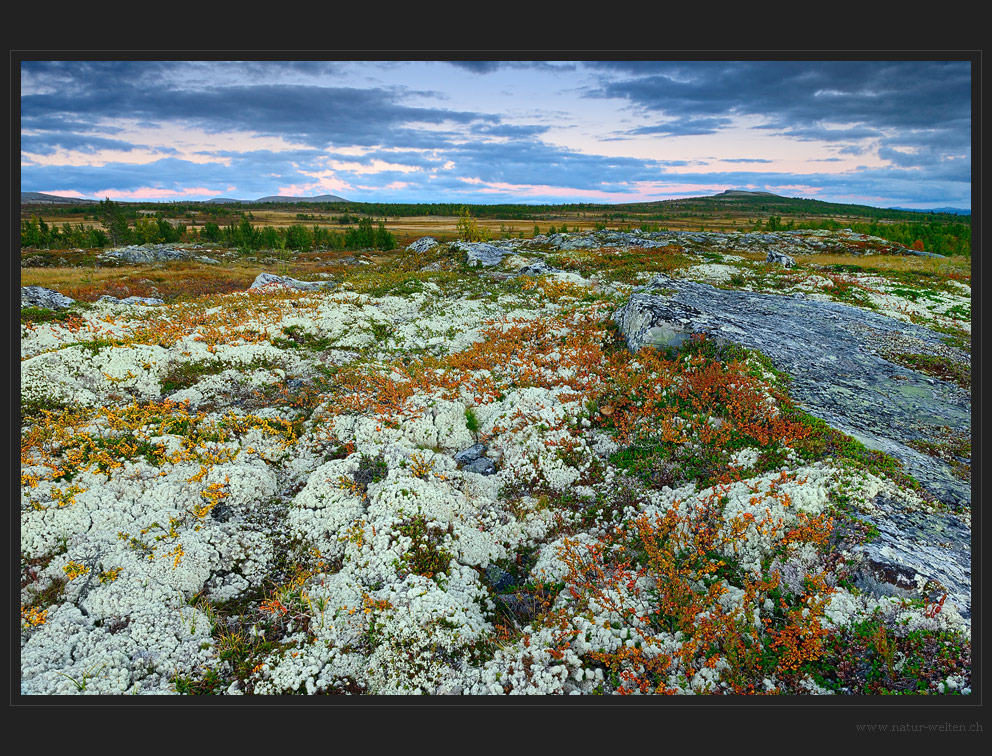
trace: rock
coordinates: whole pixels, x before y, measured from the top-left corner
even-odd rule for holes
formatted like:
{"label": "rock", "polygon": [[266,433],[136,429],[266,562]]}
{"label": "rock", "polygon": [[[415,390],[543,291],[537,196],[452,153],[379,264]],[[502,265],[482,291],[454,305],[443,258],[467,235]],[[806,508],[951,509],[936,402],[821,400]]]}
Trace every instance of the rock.
{"label": "rock", "polygon": [[289,277],[266,273],[261,273],[257,277],[249,289],[260,289],[267,286],[276,285],[307,291],[322,289],[330,289],[335,288],[335,284],[329,281],[311,282],[302,281]]}
{"label": "rock", "polygon": [[480,264],[487,267],[492,267],[498,265],[506,255],[514,251],[512,247],[498,246],[494,244],[485,242],[457,242],[452,245],[453,249],[464,250],[467,254],[467,261],[470,266]]}
{"label": "rock", "polygon": [[491,475],[495,473],[496,469],[493,461],[485,457],[479,457],[479,458],[463,467],[463,470],[483,475]]}
{"label": "rock", "polygon": [[55,310],[68,308],[75,303],[75,300],[50,289],[38,286],[21,287],[21,307],[35,307],[51,309]]}
{"label": "rock", "polygon": [[219,261],[213,259],[205,256],[199,256],[194,258],[196,261],[207,264],[215,265],[219,264]]}
{"label": "rock", "polygon": [[900,254],[933,258],[945,259],[945,256],[940,254],[932,253],[921,250],[916,250],[908,248],[900,249]]}
{"label": "rock", "polygon": [[220,522],[227,522],[231,517],[233,513],[230,507],[224,504],[219,504],[212,508],[209,515],[214,519]]}
{"label": "rock", "polygon": [[[971,396],[966,390],[941,380],[932,386],[922,374],[889,361],[875,352],[877,344],[911,337],[923,348],[947,354],[939,333],[872,312],[837,303],[724,289],[659,275],[612,315],[632,352],[647,346],[676,347],[695,333],[705,333],[718,342],[732,342],[761,351],[792,378],[790,394],[808,412],[870,447],[891,454],[940,501],[953,505],[960,499],[971,500],[971,484],[954,476],[947,462],[922,454],[908,444],[931,435],[937,427],[948,426],[966,436],[971,434]],[[644,289],[666,292],[662,294],[645,294]]]}
{"label": "rock", "polygon": [[494,565],[488,565],[485,570],[486,581],[494,591],[499,592],[513,585],[514,581],[514,577],[509,573],[502,569]]}
{"label": "rock", "polygon": [[192,253],[187,250],[174,248],[168,245],[131,245],[126,247],[110,249],[102,253],[101,257],[126,263],[137,264],[173,260],[184,260],[192,257]]}
{"label": "rock", "polygon": [[911,511],[885,496],[880,496],[873,502],[881,514],[862,518],[875,526],[879,533],[878,538],[853,548],[853,558],[849,559],[856,587],[877,596],[898,596],[912,599],[933,598],[933,593],[945,593],[964,618],[971,618],[971,529],[952,513]]}
{"label": "rock", "polygon": [[484,454],[487,449],[486,444],[478,443],[468,448],[457,452],[454,456],[454,460],[459,464],[466,464],[475,461]]}
{"label": "rock", "polygon": [[560,269],[549,266],[543,261],[537,261],[537,262],[524,266],[518,271],[518,275],[533,276],[565,272]]}
{"label": "rock", "polygon": [[786,268],[792,268],[795,264],[795,260],[788,255],[771,249],[769,249],[767,253],[766,262],[782,264]]}
{"label": "rock", "polygon": [[428,236],[418,239],[407,247],[407,250],[420,254],[438,245],[439,243],[435,238]]}
{"label": "rock", "polygon": [[152,306],[165,304],[163,300],[158,298],[132,296],[122,299],[117,298],[110,295],[103,295],[96,302],[105,302],[113,304],[134,305],[147,305]]}

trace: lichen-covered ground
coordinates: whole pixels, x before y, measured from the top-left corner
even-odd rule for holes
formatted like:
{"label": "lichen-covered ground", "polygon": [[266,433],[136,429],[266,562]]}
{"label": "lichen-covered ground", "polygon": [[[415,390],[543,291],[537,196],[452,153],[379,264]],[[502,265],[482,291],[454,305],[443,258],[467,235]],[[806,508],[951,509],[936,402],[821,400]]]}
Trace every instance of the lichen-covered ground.
{"label": "lichen-covered ground", "polygon": [[[786,379],[760,354],[695,339],[676,352],[629,352],[610,317],[637,284],[661,273],[752,291],[793,292],[845,302],[942,330],[958,348],[970,340],[970,274],[926,260],[898,258],[867,268],[866,258],[807,260],[787,271],[748,251],[623,246],[567,248],[526,246],[491,267],[468,267],[465,251],[444,244],[398,254],[338,276],[333,291],[303,292],[277,286],[159,306],[94,304],[22,321],[21,544],[21,690],[29,694],[311,694],[970,693],[970,623],[934,583],[890,595],[857,587],[858,548],[878,533],[864,519],[880,496],[912,512],[937,512],[937,505],[894,462],[806,415],[788,397]],[[945,381],[947,365],[902,362]],[[554,272],[522,277],[516,271],[541,260]]]}

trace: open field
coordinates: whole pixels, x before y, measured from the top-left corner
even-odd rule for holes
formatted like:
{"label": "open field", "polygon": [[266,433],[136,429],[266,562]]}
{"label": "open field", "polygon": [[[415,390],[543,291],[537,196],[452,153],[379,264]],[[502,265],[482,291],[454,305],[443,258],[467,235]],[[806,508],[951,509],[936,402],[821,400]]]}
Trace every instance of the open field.
{"label": "open field", "polygon": [[[860,225],[877,235],[886,236],[885,227],[927,224],[943,230],[938,233],[958,234],[967,229],[968,220],[956,215],[916,213],[764,195],[735,194],[626,205],[475,205],[468,207],[479,226],[487,230],[492,238],[533,236],[536,225],[540,233],[547,233],[551,227],[583,231],[606,227],[619,229],[642,228],[696,231],[725,231],[809,227],[839,228]],[[340,202],[324,203],[222,205],[199,203],[164,204],[126,203],[133,224],[137,218],[153,219],[158,214],[187,227],[191,235],[201,231],[207,221],[223,227],[240,223],[245,216],[257,227],[269,226],[285,230],[296,223],[342,233],[364,216],[382,222],[403,246],[427,234],[446,242],[456,239],[459,207],[376,204]],[[100,228],[97,206],[21,205],[21,220],[40,218],[50,226],[81,223],[88,228]],[[903,241],[908,247],[916,238]],[[340,222],[350,216],[351,223]]]}

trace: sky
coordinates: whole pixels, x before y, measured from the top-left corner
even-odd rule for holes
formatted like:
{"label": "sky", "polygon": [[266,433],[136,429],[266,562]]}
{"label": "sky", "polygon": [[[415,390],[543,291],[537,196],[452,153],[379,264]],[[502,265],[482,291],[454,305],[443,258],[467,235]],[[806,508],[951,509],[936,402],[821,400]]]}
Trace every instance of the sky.
{"label": "sky", "polygon": [[269,195],[312,196],[327,194],[364,202],[543,203],[625,203],[710,195],[732,188],[837,202],[921,209],[947,206],[971,208],[971,61],[757,61],[26,61],[21,61],[21,189],[66,196],[141,201],[205,200],[216,197],[251,199]]}

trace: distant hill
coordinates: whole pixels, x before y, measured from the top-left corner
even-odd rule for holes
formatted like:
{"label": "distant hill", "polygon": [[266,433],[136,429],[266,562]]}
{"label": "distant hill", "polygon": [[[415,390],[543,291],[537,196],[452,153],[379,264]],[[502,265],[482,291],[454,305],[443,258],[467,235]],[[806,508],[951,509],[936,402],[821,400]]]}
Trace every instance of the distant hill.
{"label": "distant hill", "polygon": [[37,192],[21,192],[20,204],[98,204],[97,200],[83,198],[65,197]]}
{"label": "distant hill", "polygon": [[311,197],[281,196],[266,196],[253,201],[256,203],[287,203],[310,202],[318,203],[329,202],[350,202],[349,200],[333,195],[328,194]]}
{"label": "distant hill", "polygon": [[723,192],[713,196],[714,199],[752,197],[765,197],[784,198],[781,196],[770,192],[760,191],[736,190],[726,190]]}
{"label": "distant hill", "polygon": [[[314,203],[349,202],[349,200],[330,194],[311,197],[277,196],[268,196],[253,200],[246,200],[230,198],[215,198],[203,201],[206,204],[246,204],[269,203],[289,203],[310,202]],[[56,204],[61,205],[84,204],[98,204],[98,200],[82,198],[65,197],[37,192],[21,192],[21,204]],[[182,204],[196,204],[196,201],[186,201]],[[138,204],[147,204],[147,202],[142,202]]]}
{"label": "distant hill", "polygon": [[284,196],[272,195],[252,200],[248,200],[228,198],[214,198],[203,202],[207,204],[248,204],[271,203],[299,203],[303,202],[316,203],[345,202],[347,203],[352,201],[333,195],[322,195],[310,197]]}

